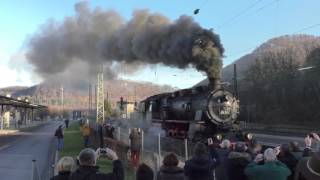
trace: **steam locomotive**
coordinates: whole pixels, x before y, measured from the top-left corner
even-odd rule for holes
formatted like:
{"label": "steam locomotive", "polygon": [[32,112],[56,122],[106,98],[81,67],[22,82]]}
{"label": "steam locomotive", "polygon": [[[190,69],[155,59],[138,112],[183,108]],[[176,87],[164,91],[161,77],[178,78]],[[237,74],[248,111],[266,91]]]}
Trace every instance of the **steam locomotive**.
{"label": "steam locomotive", "polygon": [[179,138],[187,138],[197,142],[202,139],[213,138],[219,139],[226,135],[239,130],[236,121],[239,111],[239,101],[231,92],[224,87],[217,86],[212,88],[209,88],[214,86],[199,86],[193,88],[180,90],[170,93],[157,94],[146,99],[140,102],[140,107],[145,119],[150,120],[157,123],[161,123],[161,127],[165,130],[167,136]]}

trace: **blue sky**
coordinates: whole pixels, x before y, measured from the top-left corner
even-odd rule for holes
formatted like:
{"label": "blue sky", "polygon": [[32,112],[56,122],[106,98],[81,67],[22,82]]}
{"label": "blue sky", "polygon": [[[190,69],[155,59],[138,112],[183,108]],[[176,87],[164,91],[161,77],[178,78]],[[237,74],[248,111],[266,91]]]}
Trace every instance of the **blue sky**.
{"label": "blue sky", "polygon": [[[262,43],[273,37],[288,34],[292,34],[312,25],[320,24],[320,0],[226,0],[222,1],[212,0],[164,0],[160,1],[144,0],[119,0],[115,1],[99,0],[89,2],[92,8],[99,6],[105,9],[113,9],[117,11],[126,19],[130,19],[132,12],[137,9],[149,9],[153,12],[158,12],[174,20],[184,13],[193,16],[199,24],[206,28],[213,28],[215,32],[219,34],[225,49],[224,65],[227,65],[243,55],[249,52]],[[49,19],[53,19],[62,21],[65,16],[72,16],[74,13],[74,4],[79,1],[69,0],[57,0],[53,1],[33,0],[1,0],[0,5],[0,87],[16,85],[30,85],[42,81],[32,73],[32,67],[27,64],[21,53],[26,48],[25,43],[30,36],[39,29],[39,27]],[[149,81],[161,84],[168,84],[175,87],[184,88],[191,86],[205,77],[194,69],[183,70],[159,66],[148,68],[133,75],[122,77],[136,80]],[[320,36],[320,25],[316,27],[298,32]],[[200,14],[193,15],[193,9],[200,8]]]}

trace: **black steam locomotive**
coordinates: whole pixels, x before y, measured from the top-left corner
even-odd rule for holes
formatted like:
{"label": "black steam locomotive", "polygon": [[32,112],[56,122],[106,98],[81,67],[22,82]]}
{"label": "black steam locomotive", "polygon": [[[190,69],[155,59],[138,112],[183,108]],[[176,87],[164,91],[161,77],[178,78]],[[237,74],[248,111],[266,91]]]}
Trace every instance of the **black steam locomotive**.
{"label": "black steam locomotive", "polygon": [[238,126],[236,125],[236,121],[239,111],[239,102],[235,96],[231,92],[220,86],[212,88],[209,86],[201,86],[193,88],[180,90],[170,93],[159,94],[150,97],[140,102],[140,109],[146,119],[154,122],[161,123],[162,128],[166,131],[167,136],[179,138],[188,138],[197,141],[199,140],[213,137],[218,139],[222,136],[231,132],[238,131]]}

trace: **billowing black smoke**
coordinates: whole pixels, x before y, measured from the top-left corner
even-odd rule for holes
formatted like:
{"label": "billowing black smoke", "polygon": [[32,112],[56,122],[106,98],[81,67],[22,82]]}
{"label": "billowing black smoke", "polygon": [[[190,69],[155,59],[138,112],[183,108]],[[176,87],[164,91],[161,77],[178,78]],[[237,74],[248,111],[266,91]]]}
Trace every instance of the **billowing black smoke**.
{"label": "billowing black smoke", "polygon": [[[91,75],[95,75],[102,63],[105,64],[105,71],[114,75],[118,73],[119,68],[131,72],[135,71],[145,64],[163,64],[169,66],[180,68],[185,68],[191,65],[207,74],[210,79],[219,79],[222,65],[221,58],[224,51],[218,36],[211,31],[204,29],[189,16],[182,16],[172,22],[168,18],[156,13],[151,13],[147,10],[143,10],[135,11],[131,20],[126,22],[119,14],[114,11],[105,11],[99,8],[93,10],[89,9],[87,4],[82,2],[75,5],[76,16],[72,17],[66,17],[63,22],[49,21],[40,29],[38,33],[34,34],[30,41],[30,46],[27,56],[29,62],[34,65],[36,72],[46,79],[51,79],[55,77],[60,74],[73,74],[78,77]],[[78,64],[82,62],[88,66],[79,66],[78,70],[71,67],[75,64]],[[82,71],[90,72],[82,74]],[[69,71],[74,71],[76,72],[66,73]]]}

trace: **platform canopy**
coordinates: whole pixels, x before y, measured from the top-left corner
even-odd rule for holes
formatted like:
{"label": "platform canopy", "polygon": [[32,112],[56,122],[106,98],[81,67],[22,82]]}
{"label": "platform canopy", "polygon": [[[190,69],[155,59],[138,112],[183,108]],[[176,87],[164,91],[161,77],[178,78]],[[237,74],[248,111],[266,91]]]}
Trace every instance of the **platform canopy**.
{"label": "platform canopy", "polygon": [[11,97],[8,97],[0,95],[0,106],[4,105],[16,107],[20,107],[34,109],[43,109],[47,108],[47,106],[39,105],[28,102],[21,100],[16,99]]}

